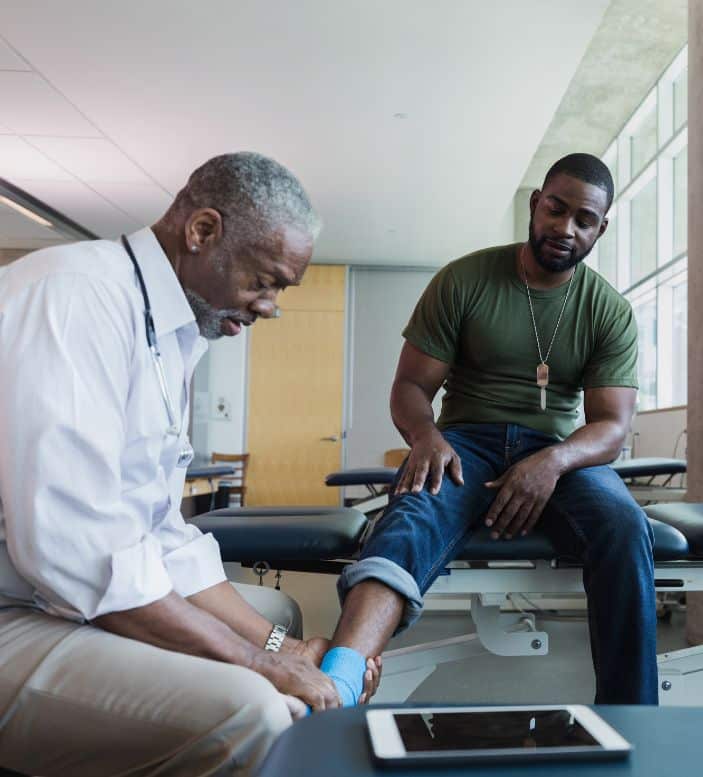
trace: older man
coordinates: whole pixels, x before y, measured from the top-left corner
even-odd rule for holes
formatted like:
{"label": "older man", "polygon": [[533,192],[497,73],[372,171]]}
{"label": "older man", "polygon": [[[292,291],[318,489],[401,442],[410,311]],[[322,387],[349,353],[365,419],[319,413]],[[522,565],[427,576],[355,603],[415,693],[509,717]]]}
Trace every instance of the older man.
{"label": "older man", "polygon": [[325,641],[302,642],[285,633],[295,609],[290,602],[269,601],[270,617],[260,614],[226,580],[215,539],[183,521],[179,508],[186,466],[193,454],[187,439],[188,393],[193,370],[206,347],[202,337],[234,336],[261,317],[274,316],[278,291],[300,283],[311,255],[319,222],[299,181],[281,165],[254,153],[219,155],[196,170],[158,224],[117,241],[86,242],[37,251],[12,265],[0,280],[0,439],[0,765],[45,776],[250,774],[274,739],[308,705],[317,710],[339,705],[334,684],[317,668]]}

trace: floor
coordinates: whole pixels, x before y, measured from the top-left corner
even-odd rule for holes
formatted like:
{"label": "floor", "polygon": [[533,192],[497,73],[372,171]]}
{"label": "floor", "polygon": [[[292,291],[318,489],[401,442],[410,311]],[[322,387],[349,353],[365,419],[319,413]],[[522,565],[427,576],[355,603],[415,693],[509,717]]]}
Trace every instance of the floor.
{"label": "floor", "polygon": [[[483,703],[593,703],[595,688],[586,621],[581,613],[566,620],[537,619],[537,627],[549,633],[550,646],[548,655],[532,657],[501,657],[486,651],[469,659],[441,665],[410,697],[412,702]],[[427,613],[411,632],[393,640],[390,648],[463,634],[474,629],[469,616],[450,613]],[[658,629],[658,652],[688,647],[684,637],[684,614],[676,612],[669,623],[660,623]]]}
{"label": "floor", "polygon": [[[549,633],[550,647],[548,655],[532,657],[502,657],[484,651],[468,659],[440,665],[435,672],[419,686],[409,699],[415,702],[507,703],[593,703],[595,689],[587,626],[583,611],[574,611],[565,619],[538,619],[536,627]],[[334,576],[286,572],[281,582],[282,589],[297,600],[303,611],[306,636],[331,635],[339,615]],[[389,649],[460,635],[475,631],[468,613],[427,611],[411,629],[391,641]],[[688,647],[684,634],[685,612],[673,612],[670,620],[658,623],[658,653]],[[230,579],[253,583],[257,581],[251,570],[228,564],[227,572]],[[273,585],[274,571],[263,578],[267,585]]]}

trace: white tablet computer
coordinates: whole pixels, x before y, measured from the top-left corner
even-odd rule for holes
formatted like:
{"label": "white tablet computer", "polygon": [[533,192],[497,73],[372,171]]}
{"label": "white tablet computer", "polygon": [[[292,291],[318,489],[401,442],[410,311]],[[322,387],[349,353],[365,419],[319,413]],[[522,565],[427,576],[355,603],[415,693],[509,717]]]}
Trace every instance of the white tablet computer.
{"label": "white tablet computer", "polygon": [[617,758],[627,756],[633,747],[591,709],[577,705],[557,706],[469,707],[376,709],[367,710],[366,715],[374,758],[381,764],[400,765],[485,761],[521,761],[527,763],[540,760]]}

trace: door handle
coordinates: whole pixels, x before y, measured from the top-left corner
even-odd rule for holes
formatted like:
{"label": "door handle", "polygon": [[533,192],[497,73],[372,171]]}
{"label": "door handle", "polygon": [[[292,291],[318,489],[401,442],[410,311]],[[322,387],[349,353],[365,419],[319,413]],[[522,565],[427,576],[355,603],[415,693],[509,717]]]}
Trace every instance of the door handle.
{"label": "door handle", "polygon": [[339,437],[335,435],[330,435],[332,436],[328,436],[320,438],[320,441],[322,441],[337,442],[339,439]]}

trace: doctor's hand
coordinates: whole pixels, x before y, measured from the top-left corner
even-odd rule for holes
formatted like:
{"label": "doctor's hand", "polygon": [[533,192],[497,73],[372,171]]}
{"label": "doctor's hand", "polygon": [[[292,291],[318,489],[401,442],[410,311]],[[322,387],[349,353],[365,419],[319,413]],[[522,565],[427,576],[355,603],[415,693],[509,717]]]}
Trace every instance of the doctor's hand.
{"label": "doctor's hand", "polygon": [[519,534],[524,536],[534,528],[555,488],[560,474],[547,447],[509,468],[500,478],[484,483],[486,487],[497,490],[497,494],[484,519],[487,526],[493,527],[491,534],[492,539],[504,538],[511,539]]}
{"label": "doctor's hand", "polygon": [[320,711],[340,707],[341,703],[335,686],[331,679],[320,671],[309,657],[300,655],[262,650],[255,657],[250,668],[268,679],[280,693],[298,698],[315,711]]}
{"label": "doctor's hand", "polygon": [[[320,637],[316,637],[301,641],[288,640],[291,644],[291,649],[300,655],[308,656],[316,666],[319,666],[325,654],[330,648],[331,644],[330,640]],[[382,659],[380,655],[376,657],[367,659],[363,690],[359,699],[359,704],[366,704],[376,692],[380,683],[382,668]]]}
{"label": "doctor's hand", "polygon": [[461,460],[450,444],[446,441],[440,431],[433,425],[428,431],[417,438],[413,444],[402,475],[395,489],[393,494],[414,493],[421,492],[426,483],[431,494],[436,495],[440,489],[445,470],[456,485],[463,485],[463,480]]}

